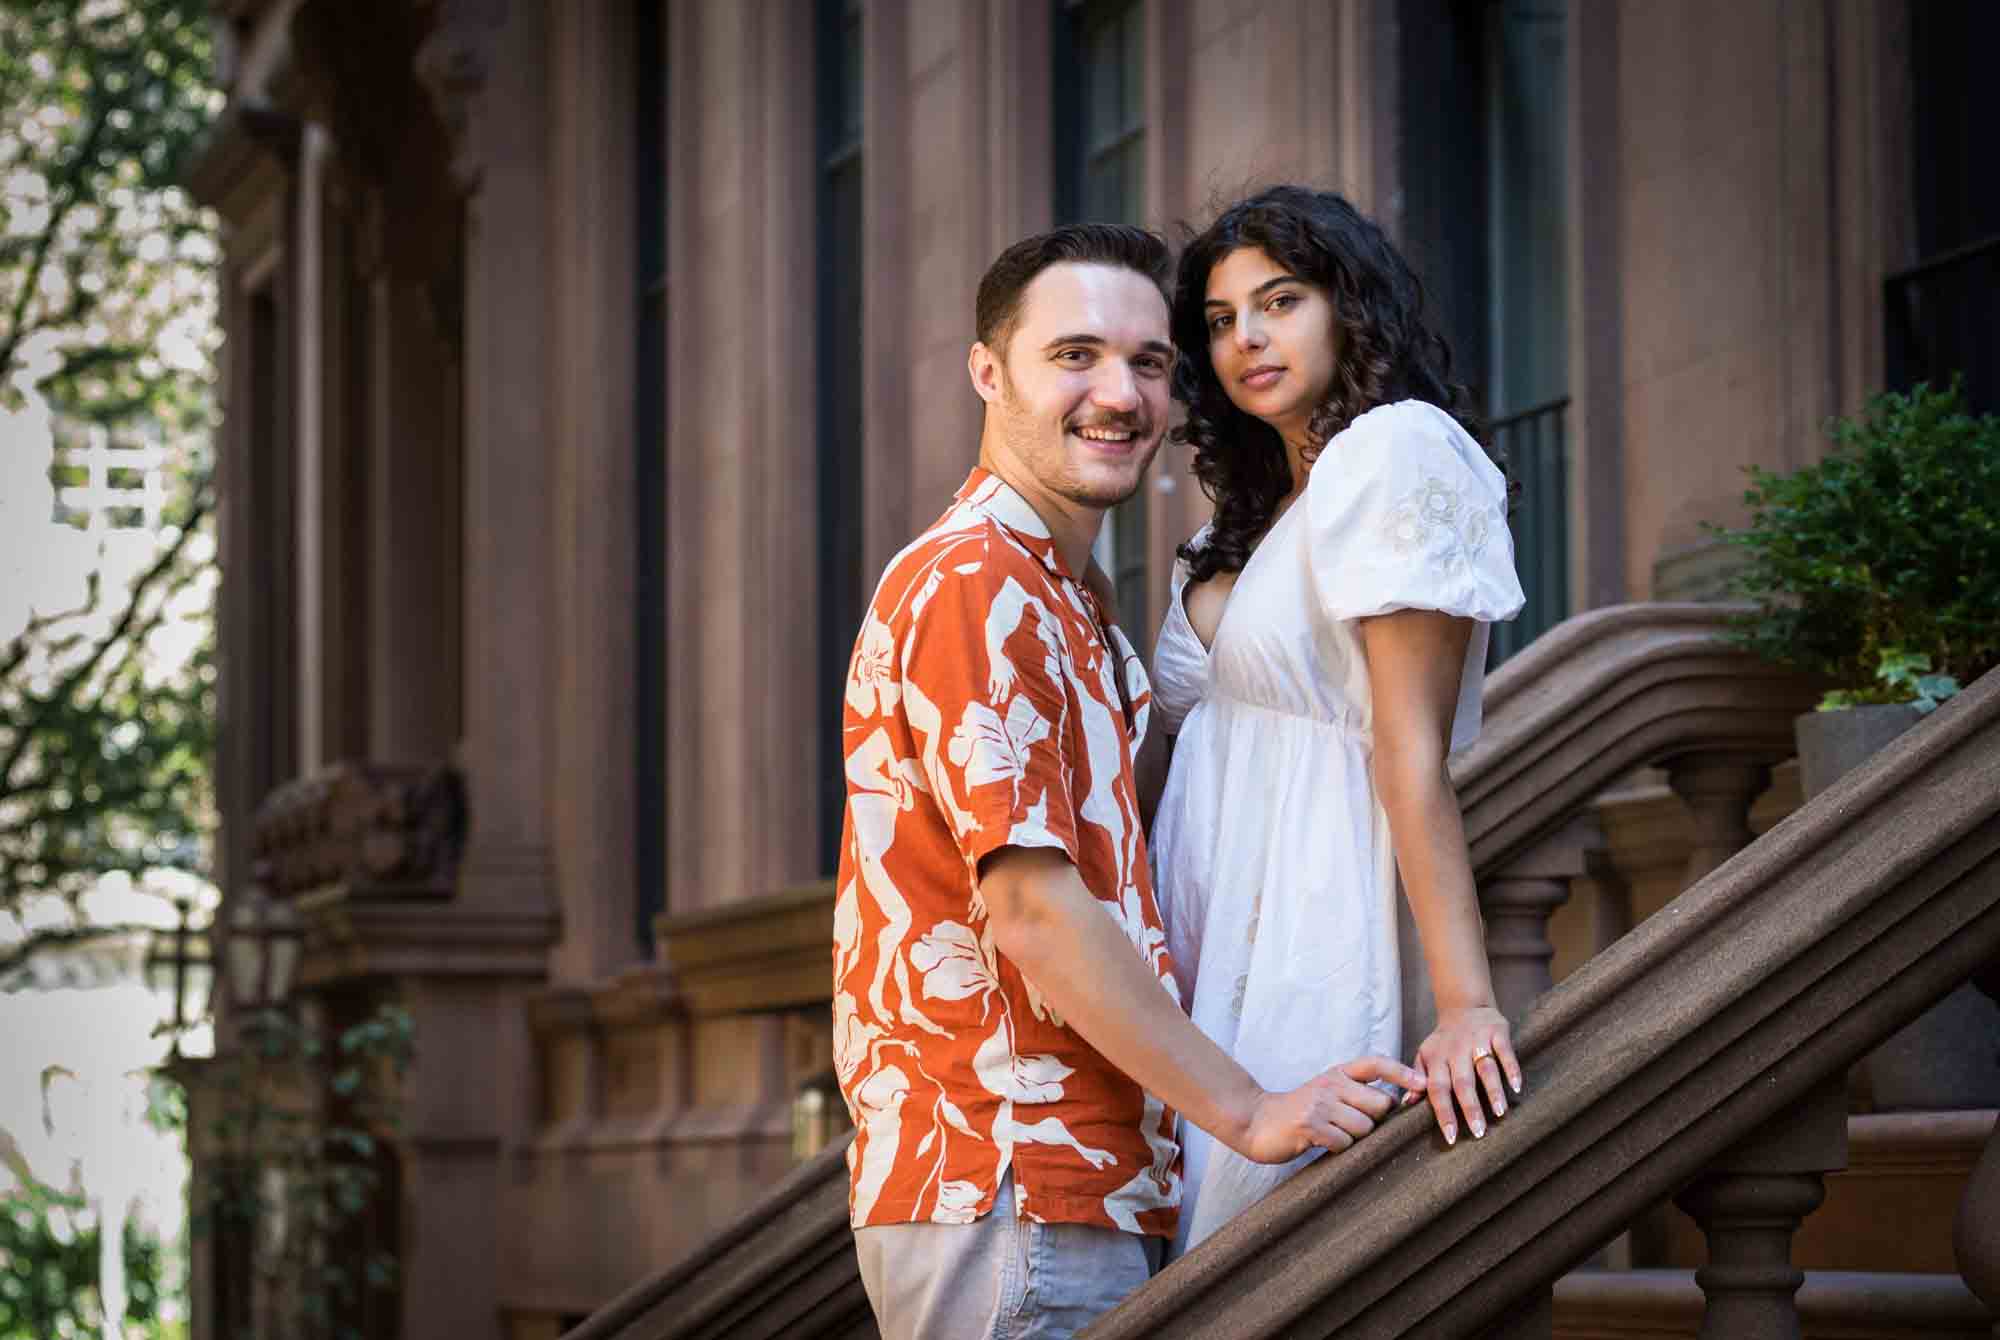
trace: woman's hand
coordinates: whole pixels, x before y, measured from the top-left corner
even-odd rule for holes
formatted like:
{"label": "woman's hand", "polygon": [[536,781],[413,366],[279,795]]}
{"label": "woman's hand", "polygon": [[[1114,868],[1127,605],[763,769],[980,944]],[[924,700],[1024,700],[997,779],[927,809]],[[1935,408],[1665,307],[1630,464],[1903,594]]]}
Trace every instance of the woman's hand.
{"label": "woman's hand", "polygon": [[1448,1145],[1456,1142],[1459,1126],[1454,1104],[1461,1109],[1475,1139],[1485,1135],[1485,1118],[1480,1099],[1481,1087],[1497,1118],[1507,1111],[1506,1082],[1517,1096],[1522,1089],[1522,1072],[1512,1047],[1509,1021],[1490,1005],[1439,1010],[1437,1027],[1418,1049],[1415,1067],[1422,1076],[1421,1086],[1404,1097],[1407,1105],[1426,1093]]}

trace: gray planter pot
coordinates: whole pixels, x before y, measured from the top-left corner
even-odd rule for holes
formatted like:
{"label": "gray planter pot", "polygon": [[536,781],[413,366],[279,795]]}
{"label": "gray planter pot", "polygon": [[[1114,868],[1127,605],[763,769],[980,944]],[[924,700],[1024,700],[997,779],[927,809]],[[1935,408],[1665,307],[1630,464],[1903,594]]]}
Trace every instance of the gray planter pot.
{"label": "gray planter pot", "polygon": [[[1955,990],[1908,1027],[1893,1035],[1860,1063],[1862,1085],[1877,1110],[1928,1110],[2000,1107],[2000,1006],[1969,984]],[[1795,723],[1803,794],[1809,801],[1923,718],[1913,706],[1868,706],[1802,715]]]}

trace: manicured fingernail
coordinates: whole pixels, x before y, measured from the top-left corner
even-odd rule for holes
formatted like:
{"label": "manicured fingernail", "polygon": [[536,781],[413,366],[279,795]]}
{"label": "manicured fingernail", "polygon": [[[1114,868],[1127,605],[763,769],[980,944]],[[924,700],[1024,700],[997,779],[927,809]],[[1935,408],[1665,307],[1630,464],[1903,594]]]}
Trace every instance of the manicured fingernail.
{"label": "manicured fingernail", "polygon": [[1494,1105],[1496,1116],[1504,1116],[1507,1110],[1507,1106],[1504,1097],[1496,1098]]}
{"label": "manicured fingernail", "polygon": [[1454,1145],[1457,1137],[1457,1129],[1455,1125],[1447,1125],[1444,1129],[1444,1135],[1448,1145]]}
{"label": "manicured fingernail", "polygon": [[1485,1131],[1485,1124],[1482,1118],[1475,1118],[1471,1121],[1471,1125],[1475,1139],[1483,1138]]}
{"label": "manicured fingernail", "polygon": [[1509,1078],[1513,1089],[1517,1096],[1522,1092],[1522,1079],[1518,1074]]}

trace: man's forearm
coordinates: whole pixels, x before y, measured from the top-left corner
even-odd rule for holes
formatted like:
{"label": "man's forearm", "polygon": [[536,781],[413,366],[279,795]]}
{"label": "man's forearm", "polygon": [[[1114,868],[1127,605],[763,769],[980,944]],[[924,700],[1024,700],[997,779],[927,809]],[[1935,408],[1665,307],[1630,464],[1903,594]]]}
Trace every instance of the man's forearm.
{"label": "man's forearm", "polygon": [[1262,1090],[1248,1073],[1188,1019],[1103,905],[1089,893],[1075,869],[1059,854],[1018,853],[1014,860],[1033,863],[1029,869],[1012,871],[987,892],[989,904],[1005,910],[994,921],[996,945],[1037,988],[1065,1021],[1119,1070],[1232,1148],[1240,1148]]}

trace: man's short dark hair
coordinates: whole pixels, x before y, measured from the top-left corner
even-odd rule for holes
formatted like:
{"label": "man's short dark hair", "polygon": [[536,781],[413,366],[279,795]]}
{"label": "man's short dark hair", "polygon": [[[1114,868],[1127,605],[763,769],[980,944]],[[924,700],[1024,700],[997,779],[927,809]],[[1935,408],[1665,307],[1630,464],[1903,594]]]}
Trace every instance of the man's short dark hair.
{"label": "man's short dark hair", "polygon": [[1081,223],[1065,225],[1021,240],[1005,249],[982,276],[976,299],[976,339],[1001,356],[1017,322],[1024,292],[1042,271],[1058,263],[1104,264],[1130,269],[1152,281],[1171,310],[1171,260],[1167,244],[1159,235],[1143,228],[1115,223]]}

